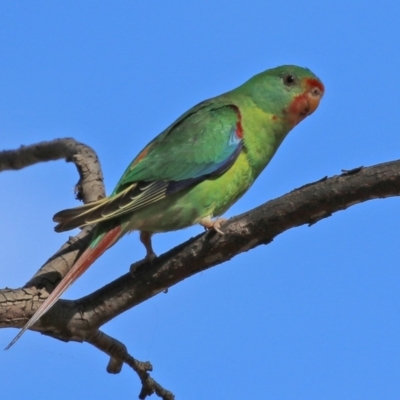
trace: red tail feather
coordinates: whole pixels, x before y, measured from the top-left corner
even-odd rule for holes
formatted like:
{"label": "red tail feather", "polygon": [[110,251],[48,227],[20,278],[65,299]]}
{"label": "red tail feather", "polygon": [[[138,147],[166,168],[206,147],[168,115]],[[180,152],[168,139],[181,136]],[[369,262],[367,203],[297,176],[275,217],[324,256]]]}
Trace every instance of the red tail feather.
{"label": "red tail feather", "polygon": [[27,330],[38,321],[40,317],[46,313],[75,280],[81,276],[97,258],[98,258],[110,247],[118,240],[121,235],[121,226],[117,226],[104,234],[99,243],[94,247],[89,246],[79,258],[54,290],[39,308],[18,334],[4,350],[8,350],[23,334]]}

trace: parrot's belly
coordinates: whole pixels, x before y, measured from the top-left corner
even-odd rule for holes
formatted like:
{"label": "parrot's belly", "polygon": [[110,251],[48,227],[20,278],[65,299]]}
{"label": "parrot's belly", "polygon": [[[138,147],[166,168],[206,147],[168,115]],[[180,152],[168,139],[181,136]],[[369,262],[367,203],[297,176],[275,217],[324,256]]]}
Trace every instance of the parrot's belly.
{"label": "parrot's belly", "polygon": [[243,195],[253,182],[253,175],[247,163],[240,159],[227,171],[223,175],[216,178],[206,180],[192,187],[165,198],[138,211],[131,215],[127,227],[127,231],[136,230],[154,232],[165,232],[173,230],[177,230],[188,227],[197,223],[203,218],[208,217],[215,217],[221,215],[239,199]]}

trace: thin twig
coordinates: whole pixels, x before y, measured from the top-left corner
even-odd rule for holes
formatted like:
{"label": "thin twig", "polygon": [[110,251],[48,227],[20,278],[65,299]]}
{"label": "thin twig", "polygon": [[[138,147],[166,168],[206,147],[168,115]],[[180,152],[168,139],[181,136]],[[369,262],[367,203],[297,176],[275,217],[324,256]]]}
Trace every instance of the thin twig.
{"label": "thin twig", "polygon": [[137,374],[142,382],[142,387],[138,398],[142,400],[154,393],[164,400],[174,400],[174,395],[169,391],[165,389],[152,378],[149,373],[153,369],[151,364],[148,362],[142,362],[137,360],[129,354],[125,345],[116,339],[111,337],[100,330],[96,330],[86,341],[110,356],[110,360],[107,368],[107,372],[112,373],[119,373],[121,370],[123,362],[124,363],[130,366]]}

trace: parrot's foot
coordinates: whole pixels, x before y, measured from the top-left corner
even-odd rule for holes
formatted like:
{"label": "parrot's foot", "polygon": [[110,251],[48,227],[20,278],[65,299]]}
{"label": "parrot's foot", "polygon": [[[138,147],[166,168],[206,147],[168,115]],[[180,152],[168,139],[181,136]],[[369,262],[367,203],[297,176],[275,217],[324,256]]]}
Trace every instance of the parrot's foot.
{"label": "parrot's foot", "polygon": [[212,220],[210,216],[203,218],[199,221],[200,225],[204,227],[207,230],[213,229],[217,232],[222,235],[224,234],[221,230],[220,228],[222,223],[223,223],[228,220],[225,218],[218,218],[214,220]]}

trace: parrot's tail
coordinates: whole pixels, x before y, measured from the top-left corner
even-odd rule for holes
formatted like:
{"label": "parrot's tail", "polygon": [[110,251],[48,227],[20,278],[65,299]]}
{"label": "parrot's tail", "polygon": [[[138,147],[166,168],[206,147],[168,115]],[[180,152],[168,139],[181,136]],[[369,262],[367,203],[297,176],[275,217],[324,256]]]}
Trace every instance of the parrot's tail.
{"label": "parrot's tail", "polygon": [[28,329],[39,320],[39,318],[47,312],[74,281],[82,275],[97,258],[98,258],[109,248],[123,235],[123,231],[121,225],[119,225],[105,233],[95,240],[95,245],[90,245],[83,253],[54,290],[39,308],[18,334],[4,350],[8,350],[24,333]]}

